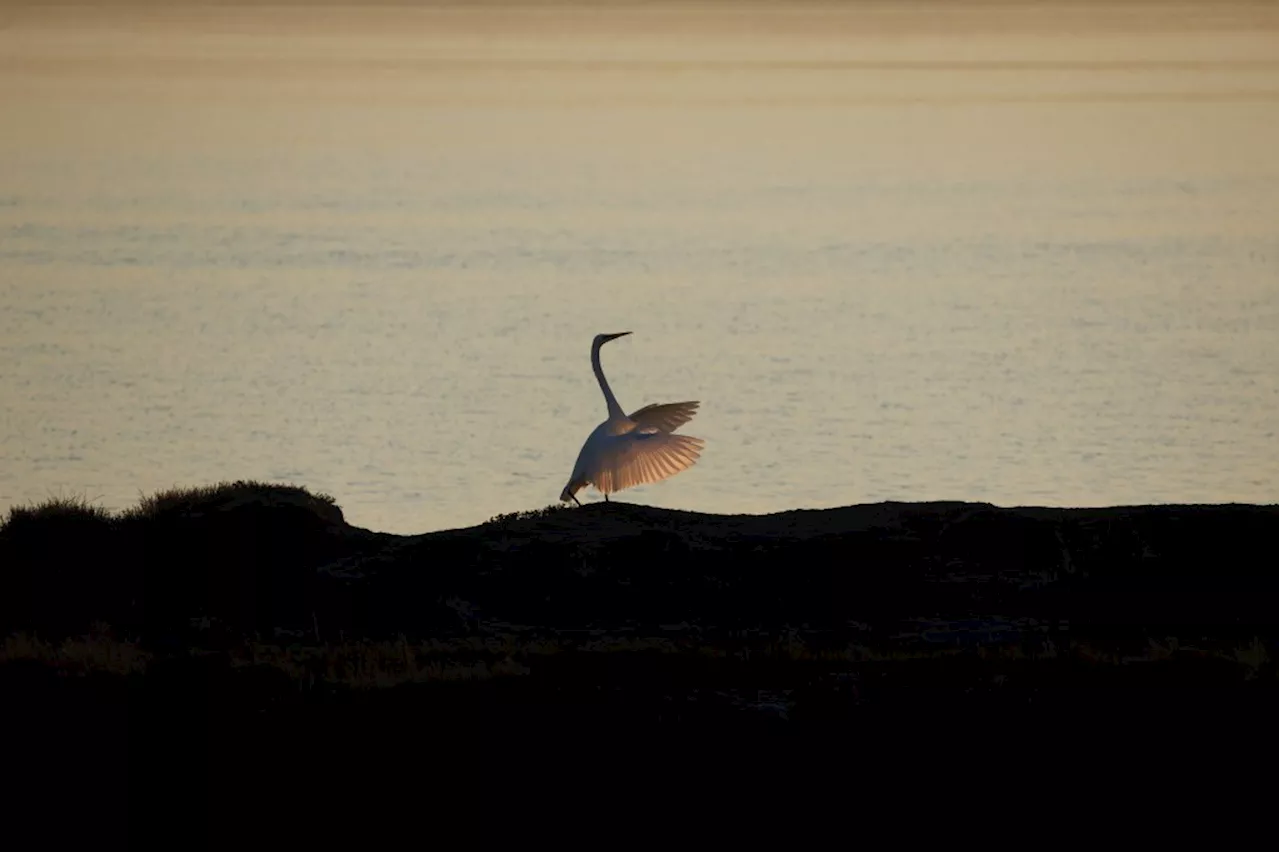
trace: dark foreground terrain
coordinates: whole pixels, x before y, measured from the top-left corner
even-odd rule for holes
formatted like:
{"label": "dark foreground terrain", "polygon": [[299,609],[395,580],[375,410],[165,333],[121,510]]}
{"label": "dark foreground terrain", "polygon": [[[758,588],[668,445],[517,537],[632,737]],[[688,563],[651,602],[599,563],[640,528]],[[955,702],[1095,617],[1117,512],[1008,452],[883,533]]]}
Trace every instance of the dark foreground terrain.
{"label": "dark foreground terrain", "polygon": [[[209,779],[359,754],[405,761],[475,749],[512,750],[551,736],[640,735],[653,727],[716,734],[811,732],[883,744],[884,731],[955,732],[967,719],[1014,729],[1185,738],[1197,725],[1273,731],[1277,706],[1277,506],[1163,506],[1063,510],[960,503],[884,504],[758,516],[712,516],[615,503],[502,516],[475,528],[404,537],[350,527],[332,501],[293,487],[241,483],[158,495],[118,516],[70,500],[13,510],[0,533],[0,683],[14,730],[66,760],[129,769],[129,785],[112,785],[102,796],[175,797],[170,780],[184,772]],[[239,787],[208,780],[208,794],[236,798]],[[37,762],[55,776],[66,766],[54,760]]]}

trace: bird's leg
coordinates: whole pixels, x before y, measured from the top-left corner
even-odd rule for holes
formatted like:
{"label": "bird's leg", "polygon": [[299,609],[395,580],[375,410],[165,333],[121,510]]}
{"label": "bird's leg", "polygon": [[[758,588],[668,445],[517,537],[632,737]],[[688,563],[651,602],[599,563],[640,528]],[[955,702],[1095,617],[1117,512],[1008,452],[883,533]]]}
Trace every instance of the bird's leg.
{"label": "bird's leg", "polygon": [[609,500],[608,493],[604,493],[604,502],[609,502]]}
{"label": "bird's leg", "polygon": [[575,494],[571,493],[570,496],[579,507],[582,505],[578,499],[577,499]]}

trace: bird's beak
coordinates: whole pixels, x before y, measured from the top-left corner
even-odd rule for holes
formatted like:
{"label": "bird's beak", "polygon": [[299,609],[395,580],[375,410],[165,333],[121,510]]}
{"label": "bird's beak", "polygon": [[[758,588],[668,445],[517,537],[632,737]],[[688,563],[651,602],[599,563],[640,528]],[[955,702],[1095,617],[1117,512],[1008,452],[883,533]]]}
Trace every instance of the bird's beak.
{"label": "bird's beak", "polygon": [[606,342],[624,336],[631,334],[633,332],[628,331],[624,332],[606,335]]}

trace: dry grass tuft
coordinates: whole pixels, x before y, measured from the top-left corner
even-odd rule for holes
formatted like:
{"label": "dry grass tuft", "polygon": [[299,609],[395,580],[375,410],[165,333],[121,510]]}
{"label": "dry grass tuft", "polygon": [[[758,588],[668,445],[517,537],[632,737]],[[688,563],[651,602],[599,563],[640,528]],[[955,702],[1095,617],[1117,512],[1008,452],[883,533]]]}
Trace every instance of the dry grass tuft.
{"label": "dry grass tuft", "polygon": [[124,675],[144,673],[154,656],[140,648],[136,643],[116,639],[105,626],[98,625],[91,635],[69,638],[55,645],[30,634],[20,633],[6,637],[0,647],[0,664],[22,661],[38,662],[65,673],[80,675],[95,672]]}
{"label": "dry grass tuft", "polygon": [[308,508],[326,520],[342,521],[341,510],[332,496],[322,493],[314,493],[302,486],[239,480],[204,486],[166,489],[140,498],[139,503],[117,514],[88,500],[85,496],[55,497],[42,502],[10,507],[0,528],[27,523],[76,522],[112,523],[121,520],[147,520],[160,515],[208,512],[249,503],[290,503]]}
{"label": "dry grass tuft", "polygon": [[25,505],[16,505],[10,508],[0,529],[16,524],[58,522],[72,521],[76,522],[109,523],[115,518],[110,511],[101,506],[92,503],[84,496],[50,498],[42,503]]}
{"label": "dry grass tuft", "polygon": [[[971,652],[956,648],[874,648],[860,644],[837,647],[812,648],[798,638],[775,638],[754,643],[675,640],[665,637],[543,638],[511,634],[441,639],[360,640],[321,644],[277,644],[247,639],[225,651],[233,668],[265,666],[276,669],[300,685],[326,684],[360,690],[379,689],[403,684],[464,681],[473,682],[528,675],[539,659],[566,653],[618,659],[635,653],[756,663],[817,663],[837,666],[892,663],[907,665],[963,656]],[[34,660],[66,673],[82,674],[93,671],[118,674],[144,673],[158,658],[131,642],[117,639],[106,625],[97,624],[91,634],[52,644],[30,634],[13,634],[0,645],[0,663]],[[1166,647],[1153,642],[1150,653],[1133,655],[1078,642],[1030,651],[1016,646],[975,648],[975,656],[990,661],[1051,660],[1084,662],[1100,668],[1165,663],[1179,656],[1213,657],[1237,663],[1245,680],[1254,679],[1272,660],[1264,643],[1256,638],[1247,644],[1208,650],[1181,648],[1171,655]]]}
{"label": "dry grass tuft", "polygon": [[524,510],[496,515],[488,519],[485,524],[503,524],[514,521],[543,518],[568,510],[569,506],[565,504],[551,504],[540,509]]}
{"label": "dry grass tuft", "polygon": [[127,510],[122,514],[129,519],[148,519],[164,514],[186,514],[221,509],[237,504],[269,500],[273,502],[287,501],[310,508],[328,519],[338,509],[334,497],[323,493],[313,493],[304,487],[290,484],[271,484],[254,481],[226,481],[212,485],[169,489],[141,498],[137,506]]}

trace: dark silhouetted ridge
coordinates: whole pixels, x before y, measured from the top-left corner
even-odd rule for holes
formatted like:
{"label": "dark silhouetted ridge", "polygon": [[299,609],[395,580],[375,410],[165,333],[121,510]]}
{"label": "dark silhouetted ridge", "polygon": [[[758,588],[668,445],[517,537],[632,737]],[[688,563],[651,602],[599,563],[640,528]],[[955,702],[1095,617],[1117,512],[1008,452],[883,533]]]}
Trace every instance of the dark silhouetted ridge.
{"label": "dark silhouetted ridge", "polygon": [[382,534],[350,526],[332,499],[292,486],[241,482],[160,493],[117,515],[72,499],[12,509],[0,533],[0,624],[8,637],[0,672],[45,671],[145,683],[143,708],[217,706],[229,718],[364,718],[363,713],[407,713],[422,723],[497,724],[500,720],[770,725],[839,720],[883,710],[1002,707],[1010,712],[1160,701],[1170,688],[1274,704],[1276,641],[1275,505],[1186,505],[1084,509],[1008,508],[957,502],[876,504],[755,516],[698,514],[615,502],[505,514],[478,526],[413,536]]}

